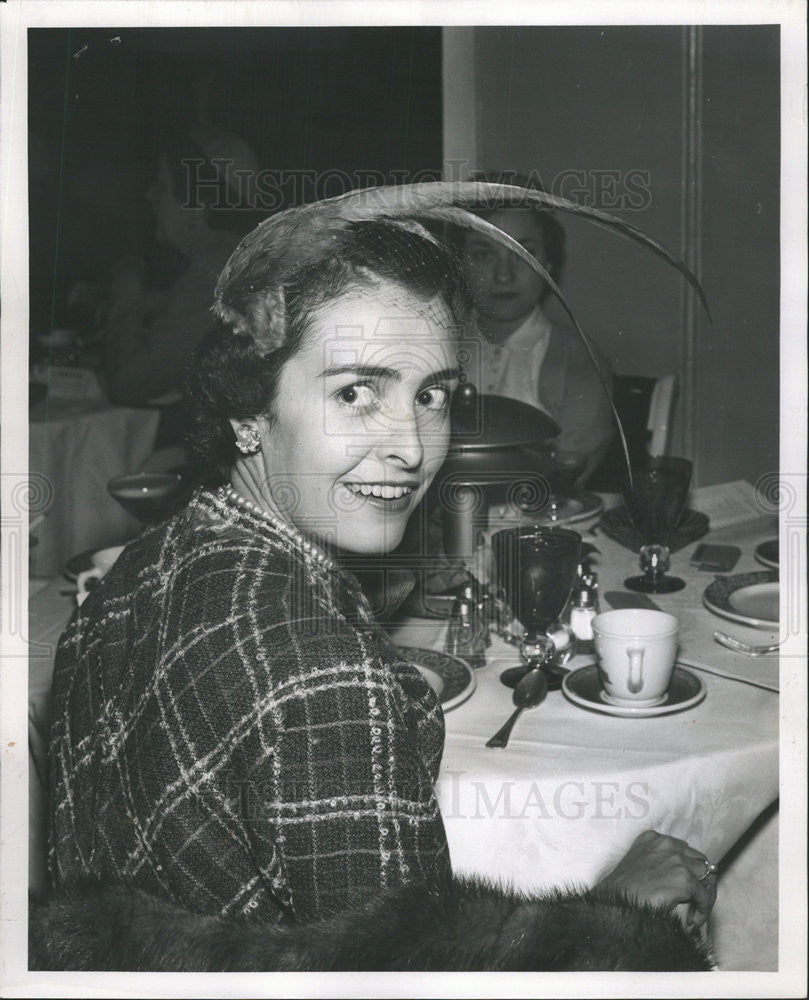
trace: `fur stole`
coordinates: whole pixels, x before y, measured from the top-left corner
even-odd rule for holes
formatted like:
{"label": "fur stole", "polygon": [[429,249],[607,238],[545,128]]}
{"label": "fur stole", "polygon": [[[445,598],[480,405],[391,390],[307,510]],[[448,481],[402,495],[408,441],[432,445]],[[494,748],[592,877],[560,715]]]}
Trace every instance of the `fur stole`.
{"label": "fur stole", "polygon": [[661,971],[710,970],[711,961],[703,945],[670,912],[628,902],[623,896],[600,889],[577,892],[557,892],[533,899],[476,880],[454,878],[439,886],[413,884],[380,894],[360,906],[312,923],[272,925],[196,914],[136,889],[113,884],[85,883],[58,892],[46,901],[30,900],[29,965],[31,970],[106,971],[590,971],[598,970]]}

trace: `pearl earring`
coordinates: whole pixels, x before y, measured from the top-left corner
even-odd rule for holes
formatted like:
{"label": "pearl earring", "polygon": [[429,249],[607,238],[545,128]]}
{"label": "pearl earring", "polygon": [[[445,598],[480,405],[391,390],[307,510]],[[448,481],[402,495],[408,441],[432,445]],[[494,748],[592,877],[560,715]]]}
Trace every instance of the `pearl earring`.
{"label": "pearl earring", "polygon": [[245,455],[254,454],[258,452],[260,447],[260,436],[255,428],[246,428],[241,428],[237,436],[236,444],[238,449]]}

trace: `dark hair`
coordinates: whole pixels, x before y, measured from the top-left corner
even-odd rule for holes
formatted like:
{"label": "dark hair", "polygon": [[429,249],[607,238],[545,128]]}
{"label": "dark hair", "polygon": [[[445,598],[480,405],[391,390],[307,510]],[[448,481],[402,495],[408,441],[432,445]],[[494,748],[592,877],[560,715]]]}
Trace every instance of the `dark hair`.
{"label": "dark hair", "polygon": [[[500,210],[512,208],[530,211],[537,226],[542,234],[545,256],[544,264],[554,281],[559,284],[565,259],[565,230],[551,210],[543,208],[517,195],[514,199],[488,199],[470,206],[470,210],[483,217]],[[505,170],[500,172],[478,171],[471,174],[469,180],[511,185],[532,190],[545,190],[535,173],[527,175]],[[551,293],[550,287],[546,285],[540,297],[540,301],[544,301]]]}
{"label": "dark hair", "polygon": [[[292,272],[283,287],[283,316],[279,320],[284,332],[278,347],[263,354],[251,333],[235,333],[232,325],[223,323],[199,345],[189,366],[184,387],[187,412],[186,445],[196,480],[213,485],[226,481],[237,456],[234,434],[228,418],[242,419],[264,414],[272,418],[272,404],[282,367],[301,348],[314,311],[356,286],[373,288],[381,279],[398,284],[423,301],[440,295],[456,319],[467,308],[468,298],[458,250],[428,235],[385,220],[353,223],[335,233],[334,252],[324,259],[310,260]],[[273,272],[266,275],[266,280],[250,289],[256,301],[274,287]]]}

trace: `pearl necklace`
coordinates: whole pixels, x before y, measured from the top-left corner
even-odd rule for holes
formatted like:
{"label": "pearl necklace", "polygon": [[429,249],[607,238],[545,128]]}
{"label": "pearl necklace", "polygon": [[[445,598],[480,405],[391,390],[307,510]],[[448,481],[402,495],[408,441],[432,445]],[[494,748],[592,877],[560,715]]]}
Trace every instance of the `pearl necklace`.
{"label": "pearl necklace", "polygon": [[328,570],[334,570],[337,564],[328,556],[313,542],[309,540],[298,530],[242,496],[231,486],[221,487],[219,493],[221,498],[229,501],[273,527],[295,545]]}

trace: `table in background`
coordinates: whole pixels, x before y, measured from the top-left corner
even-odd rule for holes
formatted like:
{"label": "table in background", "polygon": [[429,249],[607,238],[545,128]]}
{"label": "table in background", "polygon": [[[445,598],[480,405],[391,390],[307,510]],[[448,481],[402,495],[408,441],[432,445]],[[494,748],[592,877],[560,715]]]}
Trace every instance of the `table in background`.
{"label": "table in background", "polygon": [[[671,572],[687,580],[686,589],[671,595],[652,595],[657,606],[678,616],[681,626],[678,660],[693,666],[707,689],[706,699],[690,710],[652,718],[621,718],[581,709],[568,702],[560,691],[550,693],[543,705],[522,715],[505,750],[488,749],[484,744],[512,712],[511,692],[499,682],[499,673],[520,660],[516,649],[494,636],[485,667],[476,671],[477,690],[470,699],[446,715],[447,738],[438,787],[454,868],[510,882],[529,892],[567,883],[592,884],[622,856],[636,835],[649,827],[685,839],[713,860],[723,859],[779,795],[779,657],[752,659],[718,646],[711,635],[723,623],[702,605],[702,595],[712,576],[687,565],[695,543],[673,555]],[[737,860],[746,881],[735,885],[732,871],[724,872],[711,929],[722,968],[773,968],[777,963],[777,816]],[[599,532],[593,540],[601,552],[598,569],[604,611],[603,592],[623,589],[623,580],[638,569],[638,556]],[[752,557],[756,544],[777,534],[777,521],[770,519],[737,526],[708,537],[738,544],[743,550],[737,572],[761,568]],[[441,649],[445,630],[443,623],[411,619],[392,632],[397,643]],[[762,643],[768,633],[731,624],[733,633]],[[577,657],[571,667],[594,661],[592,657]]]}
{"label": "table in background", "polygon": [[30,552],[30,572],[36,577],[50,577],[62,572],[69,558],[84,551],[123,543],[138,533],[139,525],[107,492],[107,482],[114,476],[137,471],[153,450],[160,415],[158,410],[111,406],[102,402],[84,404],[76,401],[44,399],[29,412],[29,472],[32,477],[44,476],[53,497],[44,519],[34,531],[36,542]]}

